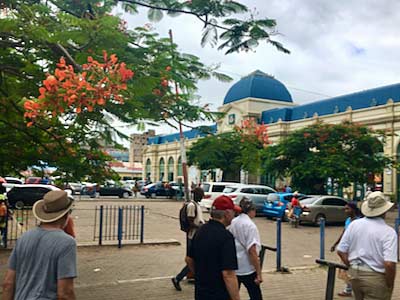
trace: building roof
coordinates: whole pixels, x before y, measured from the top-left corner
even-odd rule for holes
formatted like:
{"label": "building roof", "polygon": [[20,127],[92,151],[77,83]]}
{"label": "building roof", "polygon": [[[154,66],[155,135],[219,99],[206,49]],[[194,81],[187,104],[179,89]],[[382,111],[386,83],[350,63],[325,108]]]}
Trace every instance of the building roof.
{"label": "building roof", "polygon": [[[214,125],[208,126],[202,126],[186,131],[183,132],[185,139],[193,139],[199,137],[203,137],[209,134],[215,134],[217,131],[217,126],[215,123]],[[163,144],[165,143],[179,141],[180,137],[180,133],[173,133],[175,134],[163,135],[159,135],[154,137],[150,137],[149,136],[147,145],[159,144]]]}
{"label": "building roof", "polygon": [[344,112],[349,108],[355,110],[387,104],[388,99],[391,99],[395,102],[400,102],[400,83],[386,86],[376,88],[354,93],[326,99],[306,104],[293,107],[288,107],[268,110],[262,112],[261,121],[266,124],[276,122],[280,119],[283,121],[293,121],[313,117],[315,113],[319,116],[327,115]]}
{"label": "building roof", "polygon": [[226,104],[244,99],[249,97],[263,99],[287,102],[293,102],[290,94],[286,87],[282,83],[271,76],[258,70],[257,70],[235,83],[228,91],[224,99],[223,104]]}

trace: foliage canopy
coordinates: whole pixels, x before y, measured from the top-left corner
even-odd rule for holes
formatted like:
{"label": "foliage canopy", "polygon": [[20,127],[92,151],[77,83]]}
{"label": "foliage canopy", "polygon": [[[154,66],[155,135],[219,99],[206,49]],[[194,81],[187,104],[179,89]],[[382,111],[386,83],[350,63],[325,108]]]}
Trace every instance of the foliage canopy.
{"label": "foliage canopy", "polygon": [[264,151],[263,158],[265,171],[273,175],[284,177],[288,176],[292,177],[292,185],[301,192],[313,194],[325,192],[324,185],[329,177],[341,186],[346,187],[353,183],[362,183],[367,182],[368,174],[381,173],[385,167],[389,167],[392,163],[391,159],[383,155],[383,144],[385,140],[385,132],[375,131],[365,126],[347,121],[340,124],[327,124],[320,122],[306,127],[290,134],[277,144],[269,147]]}
{"label": "foliage canopy", "polygon": [[[181,14],[190,15],[204,24],[201,44],[210,43],[229,53],[254,48],[263,40],[285,53],[289,52],[278,42],[273,40],[276,23],[270,19],[257,19],[251,15],[246,21],[235,18],[236,14],[249,13],[249,9],[238,1],[204,0],[181,1],[173,0],[104,0],[4,0],[0,5],[1,12],[0,23],[0,127],[1,156],[0,174],[16,174],[30,166],[54,166],[68,180],[78,180],[88,176],[94,181],[101,181],[111,175],[106,163],[111,158],[102,151],[103,146],[119,147],[115,142],[118,137],[127,138],[113,124],[115,120],[128,124],[143,124],[143,119],[155,122],[185,121],[190,122],[201,119],[212,119],[216,116],[191,101],[198,80],[214,76],[221,80],[230,80],[229,76],[219,73],[215,67],[207,67],[195,56],[179,52],[176,45],[168,38],[161,38],[145,25],[129,29],[125,21],[112,13],[117,6],[132,14],[137,13],[139,8],[147,8],[149,20],[158,21],[165,15],[174,16]],[[122,101],[104,101],[97,99],[97,104],[84,109],[69,110],[64,108],[55,112],[57,117],[38,119],[27,129],[24,106],[25,99],[36,99],[41,94],[39,90],[49,75],[54,73],[61,57],[80,75],[89,57],[101,62],[104,51],[119,58],[136,76],[127,81]],[[175,93],[175,89],[179,90],[179,98]]]}

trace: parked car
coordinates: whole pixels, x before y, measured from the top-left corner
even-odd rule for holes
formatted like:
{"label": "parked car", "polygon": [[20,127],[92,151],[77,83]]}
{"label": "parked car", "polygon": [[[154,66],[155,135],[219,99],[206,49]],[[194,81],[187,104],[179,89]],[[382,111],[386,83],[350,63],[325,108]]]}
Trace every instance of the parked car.
{"label": "parked car", "polygon": [[72,194],[73,195],[77,194],[81,194],[82,190],[84,186],[82,183],[78,182],[70,182],[66,185],[65,190],[70,190]]}
{"label": "parked car", "polygon": [[36,177],[28,177],[25,182],[25,184],[52,184],[53,182],[52,180],[48,178]]}
{"label": "parked car", "polygon": [[133,196],[133,191],[128,188],[116,185],[103,185],[105,186],[100,186],[96,192],[97,193],[101,196],[117,196],[120,198],[128,198]]}
{"label": "parked car", "polygon": [[6,177],[4,178],[5,182],[2,183],[2,185],[5,189],[7,193],[9,191],[16,185],[20,185],[24,183],[22,180],[14,177]]}
{"label": "parked car", "polygon": [[[320,221],[320,218],[324,218],[328,222],[344,222],[347,217],[344,211],[344,208],[348,201],[340,197],[327,195],[317,195],[300,201],[302,208],[302,212],[299,221],[302,222],[310,222],[314,224],[318,225]],[[288,210],[285,211],[288,213]]]}
{"label": "parked car", "polygon": [[276,190],[270,187],[262,185],[254,185],[246,184],[248,185],[240,184],[229,186],[224,189],[223,194],[227,195],[232,199],[234,203],[238,205],[243,197],[250,199],[256,205],[256,211],[259,215],[263,213],[264,202],[267,201],[267,195],[271,193],[276,193]]}
{"label": "parked car", "polygon": [[229,182],[203,182],[202,186],[201,186],[204,191],[204,197],[200,202],[200,206],[209,210],[211,207],[214,200],[220,195],[221,195],[224,190],[227,186],[236,185],[239,183]]}
{"label": "parked car", "polygon": [[[270,217],[286,219],[285,216],[285,211],[287,208],[288,203],[290,203],[290,202],[293,197],[293,193],[277,192],[279,193],[271,193],[267,195],[267,200],[264,204],[262,212],[266,217]],[[301,200],[309,197],[311,197],[303,194],[298,194],[299,196],[299,200]]]}
{"label": "parked car", "polygon": [[10,208],[22,209],[26,206],[32,206],[37,201],[43,198],[46,193],[53,190],[61,190],[56,187],[51,185],[35,184],[23,184],[21,185],[16,185],[7,193],[8,203]]}
{"label": "parked car", "polygon": [[166,184],[163,182],[155,182],[157,183],[152,183],[143,187],[140,192],[142,196],[143,195],[147,198],[153,198],[158,196],[162,196],[171,198],[176,197],[179,191],[179,187],[176,185]]}

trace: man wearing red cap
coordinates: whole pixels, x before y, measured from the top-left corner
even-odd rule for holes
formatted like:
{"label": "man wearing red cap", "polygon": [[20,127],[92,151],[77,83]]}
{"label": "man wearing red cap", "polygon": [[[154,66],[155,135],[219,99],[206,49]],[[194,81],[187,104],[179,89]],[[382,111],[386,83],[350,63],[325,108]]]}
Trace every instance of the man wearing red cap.
{"label": "man wearing red cap", "polygon": [[235,215],[235,211],[240,212],[240,207],[234,205],[232,199],[224,195],[216,198],[212,205],[210,221],[199,229],[193,240],[186,259],[188,265],[195,274],[195,300],[240,300],[239,293],[238,283],[235,271],[238,267],[235,244],[233,235],[225,228],[230,225]]}

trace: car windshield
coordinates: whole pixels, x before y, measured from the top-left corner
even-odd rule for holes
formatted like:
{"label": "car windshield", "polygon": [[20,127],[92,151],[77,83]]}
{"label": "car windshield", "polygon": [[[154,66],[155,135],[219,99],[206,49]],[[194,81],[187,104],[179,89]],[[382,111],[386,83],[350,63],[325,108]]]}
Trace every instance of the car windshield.
{"label": "car windshield", "polygon": [[230,193],[234,192],[239,188],[237,187],[225,187],[223,191],[223,193]]}
{"label": "car windshield", "polygon": [[204,192],[209,192],[210,188],[210,184],[206,183],[204,183],[202,187],[203,187]]}
{"label": "car windshield", "polygon": [[320,197],[310,197],[312,198],[308,198],[300,201],[301,203],[301,204],[305,205],[306,204],[312,204],[316,202],[319,198]]}

